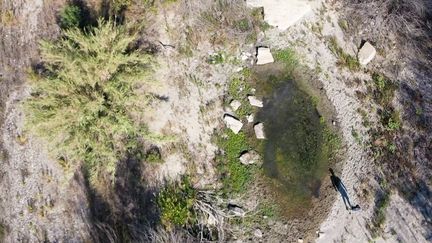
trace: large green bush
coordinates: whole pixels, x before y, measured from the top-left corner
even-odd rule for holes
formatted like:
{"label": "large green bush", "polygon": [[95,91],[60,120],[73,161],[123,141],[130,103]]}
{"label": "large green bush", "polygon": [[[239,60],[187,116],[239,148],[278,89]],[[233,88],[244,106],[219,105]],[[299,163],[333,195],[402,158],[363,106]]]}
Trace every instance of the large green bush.
{"label": "large green bush", "polygon": [[118,161],[122,159],[139,145],[139,141],[149,135],[146,127],[141,121],[141,115],[151,97],[143,91],[150,80],[151,64],[152,60],[150,56],[130,49],[136,37],[123,26],[118,26],[113,23],[100,20],[98,26],[84,32],[76,28],[66,30],[63,37],[59,41],[41,43],[41,56],[45,70],[33,77],[31,97],[25,102],[29,130],[46,139],[58,158],[69,165],[81,165],[82,161],[89,174],[91,183],[94,183],[101,174],[114,177]]}

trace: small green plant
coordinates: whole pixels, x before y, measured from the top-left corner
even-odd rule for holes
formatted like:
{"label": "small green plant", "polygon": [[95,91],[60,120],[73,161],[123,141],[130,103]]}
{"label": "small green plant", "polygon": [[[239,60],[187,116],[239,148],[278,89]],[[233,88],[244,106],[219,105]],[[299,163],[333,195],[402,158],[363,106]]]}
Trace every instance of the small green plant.
{"label": "small green plant", "polygon": [[238,20],[235,25],[237,29],[243,32],[249,31],[251,27],[249,23],[249,19],[248,18],[245,18]]}
{"label": "small green plant", "polygon": [[376,91],[374,92],[374,96],[376,101],[383,106],[389,106],[392,102],[397,85],[383,75],[376,73],[375,72],[372,76],[373,83],[374,81]]}
{"label": "small green plant", "polygon": [[360,65],[356,57],[354,57],[344,52],[337,42],[336,38],[333,35],[329,40],[329,48],[338,58],[338,65],[344,66],[348,68],[349,70],[353,71],[357,71],[360,67]]}
{"label": "small green plant", "polygon": [[342,30],[347,31],[349,26],[347,20],[343,19],[339,19],[338,24]]}
{"label": "small green plant", "polygon": [[161,163],[163,162],[162,157],[159,150],[157,149],[151,149],[146,153],[145,157],[145,161],[151,163]]}
{"label": "small green plant", "polygon": [[68,5],[61,11],[60,16],[60,27],[64,29],[79,27],[81,25],[82,21],[82,13],[80,7],[75,5]]}
{"label": "small green plant", "polygon": [[251,169],[244,165],[240,163],[239,157],[241,153],[250,149],[247,139],[245,134],[241,132],[235,135],[231,130],[227,130],[226,133],[227,137],[225,138],[220,137],[218,143],[219,147],[225,152],[225,155],[218,167],[219,172],[222,176],[222,181],[224,186],[222,190],[226,193],[232,192],[237,193],[244,191],[252,177],[252,173]]}
{"label": "small green plant", "polygon": [[169,229],[175,226],[184,226],[194,220],[195,216],[193,210],[193,206],[195,202],[196,198],[196,190],[192,186],[190,182],[188,177],[184,177],[180,182],[176,182],[168,185],[163,189],[159,193],[157,197],[157,203],[159,208],[161,212],[161,220],[163,225]]}
{"label": "small green plant", "polygon": [[212,54],[208,57],[207,62],[210,64],[221,64],[225,62],[226,58],[226,54],[223,52],[219,52]]}
{"label": "small green plant", "polygon": [[118,161],[137,148],[141,139],[153,139],[145,125],[137,119],[145,108],[147,103],[152,97],[148,94],[137,90],[149,84],[152,60],[151,56],[134,51],[129,48],[136,39],[136,35],[132,34],[123,26],[116,25],[112,22],[99,20],[98,26],[85,32],[75,28],[66,30],[63,37],[55,42],[41,42],[41,57],[46,71],[39,75],[33,74],[31,81],[32,91],[30,96],[25,102],[27,117],[27,128],[47,141],[56,157],[60,158],[77,167],[83,163],[92,185],[96,184],[101,173],[114,179]]}
{"label": "small green plant", "polygon": [[387,147],[389,151],[393,154],[396,152],[397,148],[395,144],[393,143],[389,143]]}

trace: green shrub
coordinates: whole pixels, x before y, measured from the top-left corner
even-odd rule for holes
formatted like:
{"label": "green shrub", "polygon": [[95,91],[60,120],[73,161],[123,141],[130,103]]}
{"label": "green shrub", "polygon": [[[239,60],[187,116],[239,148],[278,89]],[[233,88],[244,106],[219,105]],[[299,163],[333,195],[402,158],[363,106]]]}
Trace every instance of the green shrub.
{"label": "green shrub", "polygon": [[80,7],[75,5],[68,5],[61,11],[60,16],[60,27],[64,29],[72,28],[80,26],[82,21],[82,15]]}
{"label": "green shrub", "polygon": [[161,220],[163,225],[168,228],[172,228],[174,226],[184,226],[188,223],[192,221],[195,217],[193,210],[193,206],[196,199],[196,190],[192,186],[188,178],[184,177],[181,182],[177,183],[169,184],[161,191],[159,193],[157,197],[157,203],[159,208],[161,212]]}
{"label": "green shrub", "polygon": [[42,42],[40,47],[42,60],[46,70],[40,75],[33,75],[32,90],[30,98],[25,101],[27,116],[27,127],[32,131],[46,140],[58,158],[78,166],[82,161],[89,174],[91,183],[94,184],[101,173],[107,174],[114,178],[118,161],[122,159],[139,145],[139,141],[150,136],[147,128],[139,119],[142,112],[151,97],[144,92],[145,86],[149,81],[152,58],[148,55],[128,49],[137,37],[129,33],[127,29],[109,22],[99,20],[98,27],[92,28],[87,33],[75,28],[64,31],[64,37],[55,42]]}

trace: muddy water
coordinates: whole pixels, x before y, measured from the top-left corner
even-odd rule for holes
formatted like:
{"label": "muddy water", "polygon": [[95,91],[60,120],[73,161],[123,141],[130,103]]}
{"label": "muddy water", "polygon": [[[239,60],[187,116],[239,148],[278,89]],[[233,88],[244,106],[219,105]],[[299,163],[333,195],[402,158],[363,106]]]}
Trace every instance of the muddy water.
{"label": "muddy water", "polygon": [[[309,213],[313,208],[317,208],[316,201],[318,201],[323,190],[323,181],[326,177],[331,160],[331,153],[327,139],[329,131],[327,127],[326,119],[320,113],[326,113],[325,109],[319,109],[317,104],[322,97],[316,96],[312,99],[311,92],[302,83],[293,81],[279,75],[279,79],[288,79],[286,80],[277,80],[277,78],[264,75],[257,81],[259,86],[263,91],[265,106],[257,113],[257,120],[264,122],[267,139],[260,146],[264,161],[263,167],[267,188],[272,192],[275,202],[279,205],[281,213],[288,218],[300,218]],[[325,102],[320,102],[322,107]]]}

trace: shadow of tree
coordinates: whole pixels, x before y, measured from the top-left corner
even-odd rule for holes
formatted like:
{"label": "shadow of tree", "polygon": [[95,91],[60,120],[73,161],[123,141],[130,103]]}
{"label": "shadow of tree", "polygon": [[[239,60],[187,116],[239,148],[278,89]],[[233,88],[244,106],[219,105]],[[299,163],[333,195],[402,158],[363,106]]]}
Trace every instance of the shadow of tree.
{"label": "shadow of tree", "polygon": [[94,242],[121,242],[140,241],[145,236],[147,231],[158,226],[160,222],[158,208],[155,202],[155,197],[157,194],[157,189],[152,187],[146,187],[147,183],[142,177],[143,165],[136,159],[128,159],[118,165],[116,176],[116,180],[113,186],[108,184],[106,189],[102,192],[92,189],[87,181],[87,188],[91,214],[92,220],[95,230],[93,238]]}

